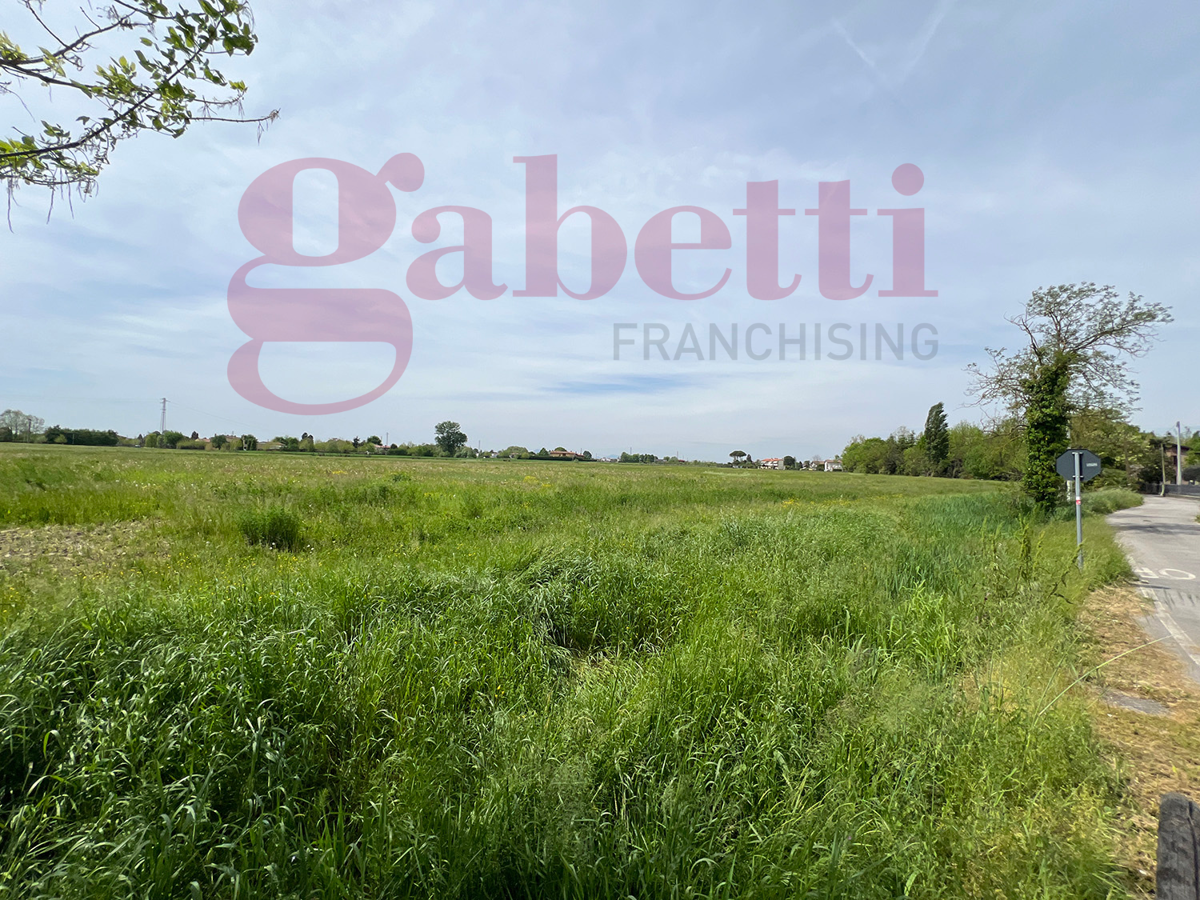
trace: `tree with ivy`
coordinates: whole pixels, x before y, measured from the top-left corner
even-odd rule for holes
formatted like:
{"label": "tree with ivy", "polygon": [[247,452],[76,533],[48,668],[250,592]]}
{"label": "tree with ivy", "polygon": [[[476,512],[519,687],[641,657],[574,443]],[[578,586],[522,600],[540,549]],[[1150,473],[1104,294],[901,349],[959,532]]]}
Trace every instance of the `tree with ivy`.
{"label": "tree with ivy", "polygon": [[37,102],[28,89],[42,86],[56,95],[73,94],[84,114],[67,124],[42,120],[40,129],[24,130],[17,124],[10,136],[0,136],[0,173],[10,192],[23,184],[58,189],[77,188],[81,194],[91,193],[117,142],[150,131],[179,138],[194,121],[222,121],[266,125],[278,116],[277,109],[258,117],[245,117],[242,104],[248,88],[244,82],[230,79],[215,66],[224,58],[251,54],[257,42],[249,4],[241,0],[197,0],[172,7],[160,0],[113,0],[80,4],[75,12],[37,0],[20,0],[28,15],[26,21],[37,49],[19,44],[9,33],[0,29],[0,93],[16,94],[24,110]]}
{"label": "tree with ivy", "polygon": [[1129,360],[1143,356],[1151,348],[1159,326],[1173,321],[1167,306],[1148,302],[1133,292],[1123,299],[1113,287],[1083,283],[1059,285],[1034,291],[1023,313],[1007,320],[1021,329],[1025,346],[1011,354],[1006,348],[986,349],[992,364],[986,369],[973,364],[967,368],[973,380],[972,391],[980,403],[1001,402],[1024,419],[1027,457],[1022,486],[1040,508],[1049,510],[1058,503],[1062,482],[1055,470],[1056,458],[1069,447],[1068,425],[1072,412],[1092,408],[1130,410],[1137,399],[1137,384],[1130,375]]}

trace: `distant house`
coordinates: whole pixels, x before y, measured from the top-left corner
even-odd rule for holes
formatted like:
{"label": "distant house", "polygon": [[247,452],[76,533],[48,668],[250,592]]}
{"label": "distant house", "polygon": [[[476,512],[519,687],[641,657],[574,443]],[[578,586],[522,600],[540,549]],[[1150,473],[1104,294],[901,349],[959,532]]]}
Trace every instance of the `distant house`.
{"label": "distant house", "polygon": [[[1177,456],[1177,447],[1173,438],[1172,441],[1164,446],[1166,459],[1172,467],[1175,465]],[[1186,466],[1186,458],[1193,448],[1187,444],[1183,444],[1181,448],[1185,461]]]}
{"label": "distant house", "polygon": [[549,451],[549,458],[563,460],[584,460],[583,456],[572,451],[554,449],[556,450]]}
{"label": "distant house", "polygon": [[760,469],[769,469],[780,470],[784,469],[783,459],[779,458],[763,458],[765,459],[760,459],[759,464]]}
{"label": "distant house", "polygon": [[842,461],[836,457],[835,459],[825,460],[824,463],[824,471],[828,472],[843,471]]}

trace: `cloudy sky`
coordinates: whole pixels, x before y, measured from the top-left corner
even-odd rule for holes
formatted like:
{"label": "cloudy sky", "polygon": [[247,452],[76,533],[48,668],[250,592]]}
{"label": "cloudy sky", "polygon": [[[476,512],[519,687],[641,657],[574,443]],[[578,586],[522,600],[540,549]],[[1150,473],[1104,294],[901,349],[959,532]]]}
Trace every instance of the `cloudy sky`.
{"label": "cloudy sky", "polygon": [[[599,455],[629,450],[718,460],[736,447],[756,455],[832,455],[853,435],[921,427],[930,404],[943,400],[952,420],[981,418],[967,403],[965,367],[990,346],[1016,346],[1016,330],[1005,322],[1039,286],[1087,280],[1170,304],[1176,317],[1150,355],[1137,362],[1143,428],[1200,424],[1195,353],[1200,344],[1200,119],[1200,8],[1195,3],[979,2],[712,4],[631,3],[575,4],[256,0],[258,50],[225,70],[251,84],[247,113],[282,112],[260,140],[251,126],[200,124],[179,140],[147,135],[120,145],[95,197],[47,212],[47,198],[31,189],[18,190],[0,244],[0,402],[68,426],[110,428],[132,435],[157,429],[160,397],[169,397],[168,426],[183,431],[429,439],[438,420],[457,419],[473,445],[586,448]],[[366,259],[326,268],[262,267],[249,280],[257,286],[385,289],[403,298],[414,324],[411,360],[396,387],[367,406],[331,415],[292,415],[258,407],[229,386],[228,359],[248,339],[231,318],[226,291],[235,270],[260,255],[239,229],[238,203],[253,180],[275,165],[306,157],[336,158],[375,172],[399,152],[418,156],[426,174],[419,191],[393,192],[399,217],[390,240]],[[618,285],[598,299],[515,297],[525,285],[524,170],[514,156],[558,157],[559,211],[586,204],[609,212],[629,242],[629,258]],[[462,243],[459,217],[444,216],[438,241],[418,244],[410,229],[417,213],[442,204],[475,207],[493,219],[494,280],[509,287],[497,300],[415,298],[405,280],[419,254]],[[334,402],[366,393],[387,377],[395,353],[388,344],[267,343],[260,360],[263,382],[282,398],[302,403]],[[731,268],[725,288],[704,300],[674,300],[652,292],[637,275],[633,242],[651,215],[675,206],[700,206],[719,215],[733,237],[730,249],[675,253],[675,287],[700,292]],[[875,279],[856,300],[826,300],[818,289],[816,206],[819,182],[850,180],[853,205],[869,212],[852,223],[852,280]],[[780,282],[801,274],[800,288],[784,300],[753,300],[746,284],[745,184],[778,179],[780,204],[799,213],[780,220]],[[879,297],[892,281],[891,221],[876,209],[924,207],[928,298]],[[337,189],[332,174],[311,170],[295,179],[295,250],[318,256],[337,246]],[[558,263],[563,283],[579,293],[589,280],[587,219],[575,215],[562,227]],[[66,100],[35,95],[0,98],[3,122],[27,127]],[[905,358],[874,359],[875,325],[905,330]],[[779,324],[808,331],[807,359],[778,359]],[[708,358],[711,326],[739,329],[739,358]],[[903,162],[920,166],[926,180],[916,196],[899,196],[890,175]],[[919,360],[907,342],[920,322],[937,329],[936,356]],[[854,346],[850,360],[828,359],[828,327],[839,322]],[[19,0],[2,0],[4,30],[23,35]],[[437,270],[447,285],[461,279],[461,254],[449,254]],[[677,218],[673,240],[697,241],[696,218]],[[668,360],[643,343],[668,332]],[[678,352],[689,324],[702,352]],[[750,359],[743,337],[758,322],[754,351],[767,359]],[[820,327],[827,351],[816,360],[811,335]],[[864,323],[871,335],[865,360],[858,343]],[[632,343],[613,349],[615,323]]]}

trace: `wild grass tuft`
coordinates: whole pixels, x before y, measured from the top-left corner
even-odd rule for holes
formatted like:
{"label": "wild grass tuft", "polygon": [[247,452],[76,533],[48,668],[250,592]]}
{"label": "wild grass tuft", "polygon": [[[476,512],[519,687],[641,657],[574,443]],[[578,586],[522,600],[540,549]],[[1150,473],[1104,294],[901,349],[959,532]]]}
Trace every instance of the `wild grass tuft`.
{"label": "wild grass tuft", "polygon": [[298,550],[302,544],[302,522],[300,516],[292,510],[279,505],[268,505],[263,507],[247,509],[240,512],[237,518],[238,527],[250,545],[267,547],[282,550]]}

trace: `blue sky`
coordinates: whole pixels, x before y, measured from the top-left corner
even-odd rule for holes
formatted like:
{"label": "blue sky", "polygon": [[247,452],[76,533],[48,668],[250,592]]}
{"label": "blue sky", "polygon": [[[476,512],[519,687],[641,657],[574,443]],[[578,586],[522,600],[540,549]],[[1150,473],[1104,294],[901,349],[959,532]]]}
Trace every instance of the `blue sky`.
{"label": "blue sky", "polygon": [[[457,419],[473,445],[586,448],[599,455],[627,450],[717,459],[736,448],[763,455],[832,455],[853,435],[921,427],[930,404],[945,401],[952,421],[982,415],[966,404],[966,363],[984,360],[983,346],[1014,346],[1017,332],[1005,322],[1037,286],[1082,281],[1106,282],[1171,306],[1176,318],[1150,355],[1136,363],[1144,428],[1199,424],[1194,356],[1200,341],[1200,175],[1199,7],[1195,4],[997,3],[572,4],[261,1],[254,4],[260,48],[226,69],[251,84],[247,113],[280,108],[282,116],[259,141],[252,126],[198,125],[179,141],[146,135],[117,148],[97,196],[47,214],[46,196],[21,189],[0,239],[0,406],[20,407],[53,423],[143,433],[158,427],[158,397],[170,397],[168,426],[184,430],[431,439],[436,421]],[[387,288],[405,298],[415,326],[412,358],[400,383],[372,405],[330,416],[292,416],[257,407],[233,391],[225,374],[230,355],[247,339],[230,318],[225,291],[234,270],[258,255],[238,229],[237,203],[252,180],[273,165],[307,156],[333,157],[375,171],[401,151],[421,157],[426,179],[419,192],[396,195],[400,218],[391,240],[370,258],[338,268],[264,272],[261,285]],[[558,154],[560,207],[597,205],[617,219],[631,247],[624,275],[612,293],[593,301],[512,296],[524,283],[524,171],[513,156]],[[708,326],[797,325],[875,323],[936,326],[939,353],[931,360],[812,360],[644,359],[640,344],[613,360],[613,323],[663,323],[676,336],[691,322],[707,352]],[[817,291],[816,199],[818,182],[847,179],[864,216],[854,222],[853,272],[891,282],[890,222],[875,209],[922,204],[926,211],[926,280],[939,297],[826,300]],[[494,278],[510,289],[497,300],[415,298],[404,284],[409,262],[432,247],[414,242],[408,226],[420,211],[449,203],[483,208],[494,220]],[[725,266],[734,270],[726,289],[691,303],[657,296],[637,278],[631,246],[641,226],[657,211],[687,204],[719,214],[734,238],[731,250],[679,255],[676,283],[707,286]],[[385,345],[268,344],[261,361],[264,381],[287,399],[322,403],[366,392],[388,373],[392,350]],[[802,274],[799,290],[779,302],[750,299],[745,284],[744,207],[746,182],[778,179],[781,205],[799,210],[781,224],[780,277]],[[297,250],[325,253],[336,233],[335,190],[317,172],[297,180]],[[587,284],[587,228],[573,219],[562,230],[559,270],[572,287]],[[895,194],[889,176],[901,162],[921,166],[925,187],[912,199]],[[28,114],[9,96],[0,103],[9,124]],[[39,118],[60,108],[38,94],[29,101]],[[449,216],[436,248],[460,239]],[[680,221],[674,240],[696,239]]]}

